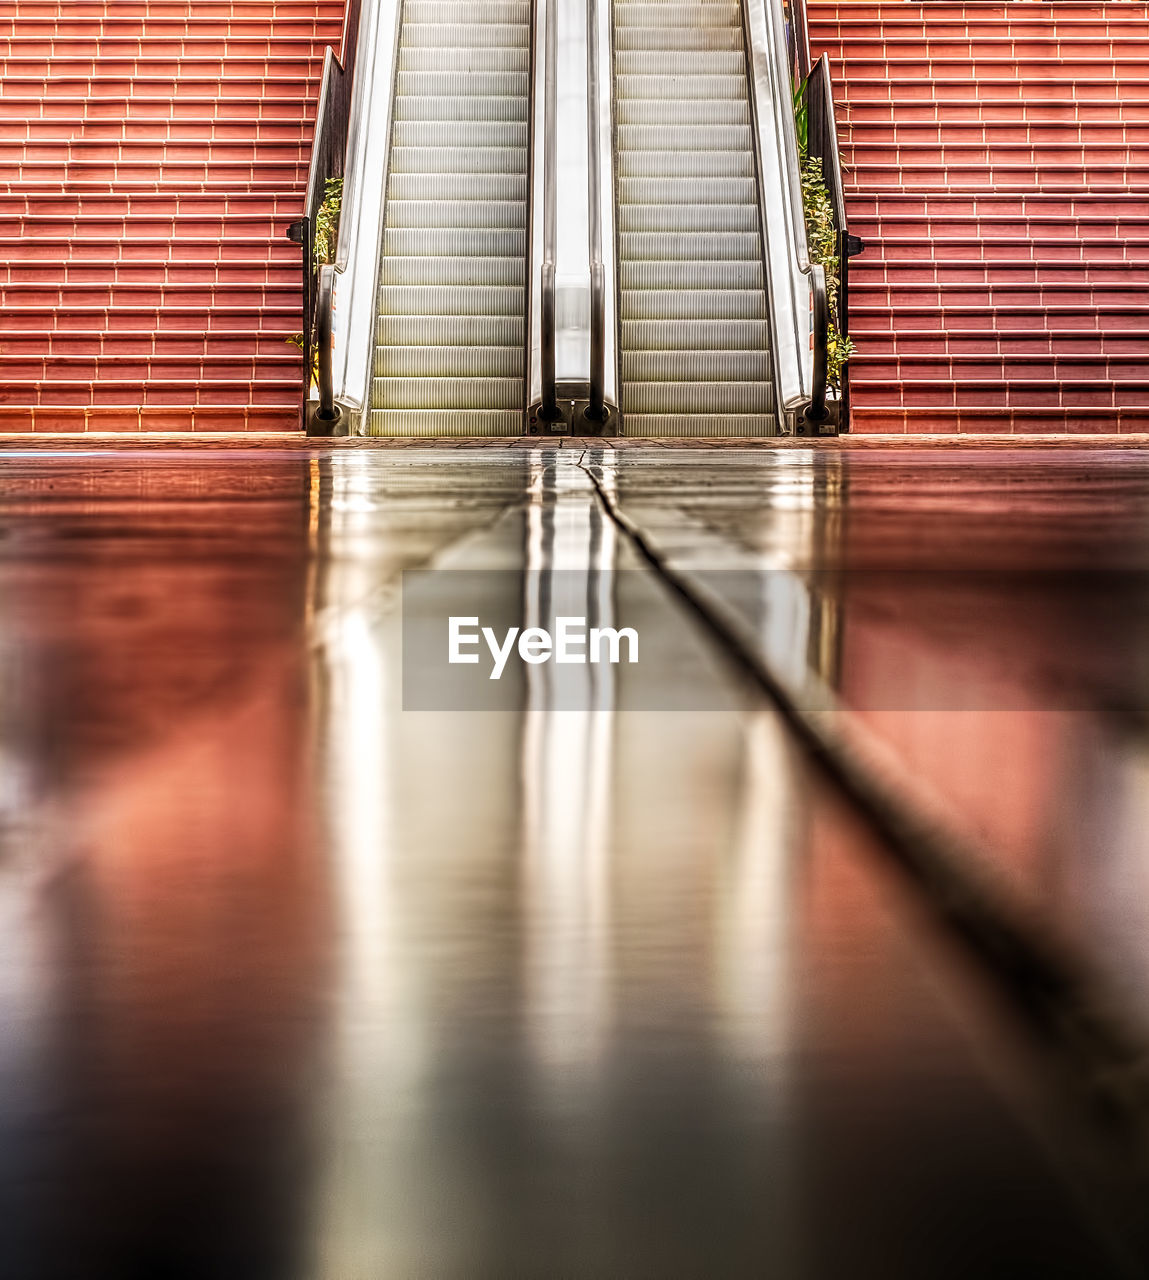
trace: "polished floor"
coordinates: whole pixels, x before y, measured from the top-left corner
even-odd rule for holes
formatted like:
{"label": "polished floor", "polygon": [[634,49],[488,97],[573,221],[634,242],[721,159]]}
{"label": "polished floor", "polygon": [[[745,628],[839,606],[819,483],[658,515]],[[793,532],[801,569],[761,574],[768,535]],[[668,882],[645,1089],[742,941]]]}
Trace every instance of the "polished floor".
{"label": "polished floor", "polygon": [[[1149,451],[624,448],[568,447],[7,452],[0,484],[0,1280],[364,1280],[454,1277],[1088,1278],[1149,1276]],[[561,667],[518,662],[494,683],[483,665],[445,666],[438,646],[448,613],[526,627],[564,608],[639,635],[638,662]]]}

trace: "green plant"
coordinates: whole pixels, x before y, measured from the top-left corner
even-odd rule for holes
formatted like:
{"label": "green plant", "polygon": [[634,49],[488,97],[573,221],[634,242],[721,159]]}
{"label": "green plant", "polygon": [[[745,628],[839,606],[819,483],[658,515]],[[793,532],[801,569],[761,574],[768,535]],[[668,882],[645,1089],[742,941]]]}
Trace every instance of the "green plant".
{"label": "green plant", "polygon": [[324,199],[317,213],[315,225],[315,260],[317,264],[328,264],[334,262],[338,236],[343,190],[343,178],[332,178],[325,183]]}
{"label": "green plant", "polygon": [[793,87],[793,108],[800,156],[804,159],[808,149],[808,112],[807,93],[809,83],[808,79]]}
{"label": "green plant", "polygon": [[[325,182],[324,199],[316,215],[314,238],[314,257],[316,265],[325,265],[334,262],[337,244],[343,189],[343,178],[333,178]],[[303,333],[296,333],[284,340],[304,353],[307,349]],[[318,350],[311,348],[311,376],[313,384],[318,382]]]}
{"label": "green plant", "polygon": [[[311,379],[313,384],[317,384],[318,380],[318,352],[317,348],[312,348],[311,353]],[[285,341],[289,344],[298,348],[301,353],[305,351],[304,336],[302,333],[296,333],[289,336]]]}
{"label": "green plant", "polygon": [[808,126],[807,81],[795,87],[793,98],[800,159],[801,186],[809,249],[811,261],[822,266],[825,274],[830,314],[827,339],[827,379],[830,386],[841,391],[841,369],[856,349],[851,339],[842,333],[838,302],[839,273],[840,269],[839,238],[833,206],[823,173],[822,158],[808,154]]}

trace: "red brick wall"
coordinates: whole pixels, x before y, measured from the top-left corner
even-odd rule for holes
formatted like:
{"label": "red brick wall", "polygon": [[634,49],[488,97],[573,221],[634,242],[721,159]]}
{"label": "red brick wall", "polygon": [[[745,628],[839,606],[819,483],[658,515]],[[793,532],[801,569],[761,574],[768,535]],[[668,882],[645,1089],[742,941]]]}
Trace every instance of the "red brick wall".
{"label": "red brick wall", "polygon": [[0,430],[296,429],[301,359],[285,338],[300,328],[299,251],[283,234],[301,210],[324,47],[340,44],[343,0],[12,0],[0,14]]}

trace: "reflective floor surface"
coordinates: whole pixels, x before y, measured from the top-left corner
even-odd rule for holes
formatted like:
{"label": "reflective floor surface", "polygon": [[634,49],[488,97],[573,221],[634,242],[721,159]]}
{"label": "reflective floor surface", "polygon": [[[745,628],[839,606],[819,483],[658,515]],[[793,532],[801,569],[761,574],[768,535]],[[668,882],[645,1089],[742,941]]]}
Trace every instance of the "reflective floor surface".
{"label": "reflective floor surface", "polygon": [[[0,1277],[23,1280],[489,1277],[1126,1277],[1149,1273],[1149,453],[584,448],[350,449],[5,455],[0,479]],[[513,628],[549,622],[561,608],[638,636],[637,663],[536,664],[445,663],[448,614]]]}

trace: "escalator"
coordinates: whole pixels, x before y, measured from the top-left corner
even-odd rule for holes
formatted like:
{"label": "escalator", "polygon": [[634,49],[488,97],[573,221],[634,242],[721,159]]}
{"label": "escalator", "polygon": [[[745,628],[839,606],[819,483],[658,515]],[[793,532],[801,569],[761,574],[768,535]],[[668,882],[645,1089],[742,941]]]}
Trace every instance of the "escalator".
{"label": "escalator", "polygon": [[[347,93],[342,216],[336,261],[318,268],[314,291],[317,385],[306,413],[327,430],[406,437],[624,434],[645,437],[750,437],[826,429],[826,301],[822,268],[810,264],[801,199],[783,0],[474,0],[363,0],[354,88]],[[340,137],[325,124],[326,94],[317,129],[316,164],[338,165]]]}
{"label": "escalator", "polygon": [[378,319],[368,434],[407,436],[519,434],[522,430],[531,0],[406,0],[401,17],[388,184],[381,250]]}
{"label": "escalator", "polygon": [[772,393],[766,292],[740,0],[614,0],[614,25],[620,280],[620,361],[623,431],[630,436],[766,436],[778,433]]}

